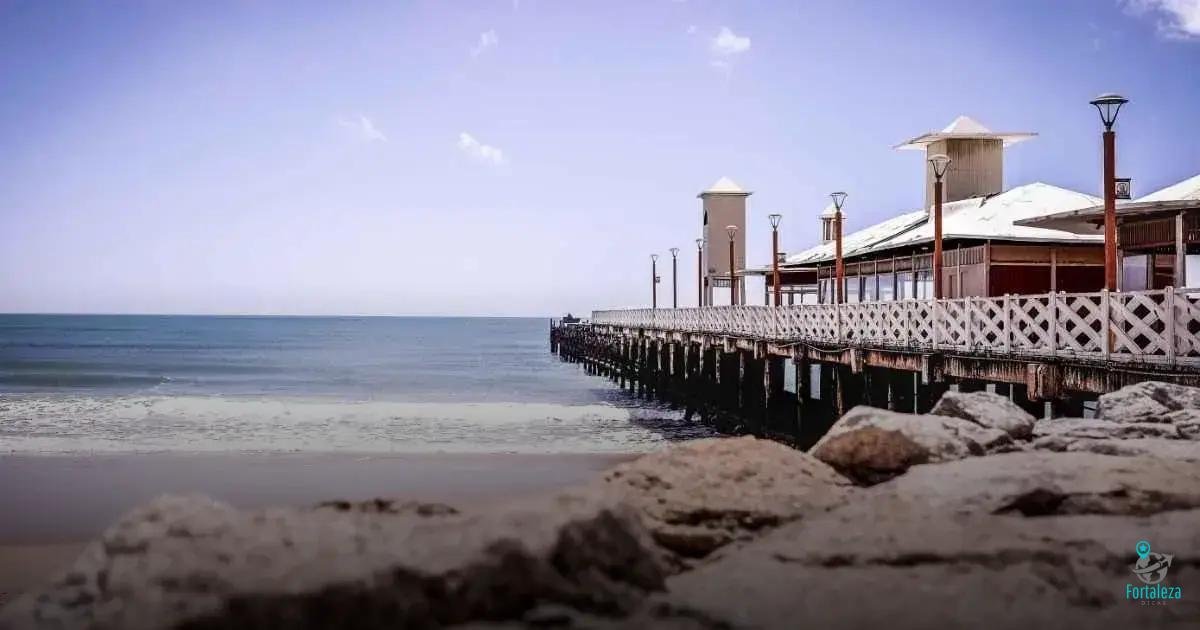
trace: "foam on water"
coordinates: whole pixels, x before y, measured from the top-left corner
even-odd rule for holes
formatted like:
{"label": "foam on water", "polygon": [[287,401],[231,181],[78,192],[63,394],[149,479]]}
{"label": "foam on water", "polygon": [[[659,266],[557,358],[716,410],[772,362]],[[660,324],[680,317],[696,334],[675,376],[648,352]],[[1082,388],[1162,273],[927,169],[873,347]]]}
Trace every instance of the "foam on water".
{"label": "foam on water", "polygon": [[612,404],[565,405],[546,403],[415,403],[376,401],[339,401],[292,398],[170,396],[108,396],[0,394],[0,451],[49,453],[186,451],[193,452],[241,451],[250,452],[336,451],[359,452],[505,452],[528,453],[600,452],[640,452],[656,449],[668,441],[704,436],[708,431],[682,419],[682,412],[661,408],[620,406]]}

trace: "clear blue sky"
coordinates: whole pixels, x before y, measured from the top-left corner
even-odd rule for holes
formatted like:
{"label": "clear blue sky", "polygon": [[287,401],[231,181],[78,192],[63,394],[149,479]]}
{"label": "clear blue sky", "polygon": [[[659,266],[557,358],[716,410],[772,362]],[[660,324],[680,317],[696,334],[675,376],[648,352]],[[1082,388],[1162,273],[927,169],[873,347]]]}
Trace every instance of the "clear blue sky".
{"label": "clear blue sky", "polygon": [[889,147],[967,113],[995,130],[1040,132],[1041,136],[1008,152],[1007,186],[1038,180],[1096,194],[1099,180],[1099,120],[1087,101],[1100,92],[1119,91],[1132,99],[1118,122],[1119,175],[1132,177],[1138,196],[1200,171],[1200,0],[821,2],[500,0],[484,2],[0,2],[0,311],[77,312],[540,315],[648,302],[648,254],[681,246],[682,302],[694,300],[694,244],[699,227],[698,191],[725,174],[752,190],[749,262],[769,259],[768,213],[783,213],[782,248],[794,252],[815,242],[817,215],[832,189],[847,189],[848,230],[921,205],[921,155]]}

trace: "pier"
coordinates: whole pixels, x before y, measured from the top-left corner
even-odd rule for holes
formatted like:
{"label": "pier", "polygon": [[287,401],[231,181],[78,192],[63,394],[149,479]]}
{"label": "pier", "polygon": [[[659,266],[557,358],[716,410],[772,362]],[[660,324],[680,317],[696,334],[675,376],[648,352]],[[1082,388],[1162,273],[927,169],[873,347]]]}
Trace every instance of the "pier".
{"label": "pier", "polygon": [[729,432],[746,432],[810,443],[849,408],[862,404],[906,412],[925,412],[951,387],[970,392],[986,388],[1007,395],[1036,416],[1084,415],[1084,406],[1100,394],[1147,379],[1200,386],[1200,290],[1168,288],[1154,291],[1069,293],[785,306],[727,306],[593,311],[590,322],[551,326],[551,348],[565,360],[582,363],[589,373],[607,377],[636,394],[671,402]]}

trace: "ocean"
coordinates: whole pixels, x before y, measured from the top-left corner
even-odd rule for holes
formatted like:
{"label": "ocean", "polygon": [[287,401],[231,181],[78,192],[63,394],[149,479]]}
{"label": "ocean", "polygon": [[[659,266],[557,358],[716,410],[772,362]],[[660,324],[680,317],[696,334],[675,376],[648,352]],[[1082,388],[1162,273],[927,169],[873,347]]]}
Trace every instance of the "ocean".
{"label": "ocean", "polygon": [[0,315],[0,453],[183,452],[644,452],[670,441],[708,435],[707,429],[682,420],[682,412],[634,398],[604,379],[585,375],[578,365],[563,363],[548,351],[548,320],[529,318],[162,316],[125,315]]}

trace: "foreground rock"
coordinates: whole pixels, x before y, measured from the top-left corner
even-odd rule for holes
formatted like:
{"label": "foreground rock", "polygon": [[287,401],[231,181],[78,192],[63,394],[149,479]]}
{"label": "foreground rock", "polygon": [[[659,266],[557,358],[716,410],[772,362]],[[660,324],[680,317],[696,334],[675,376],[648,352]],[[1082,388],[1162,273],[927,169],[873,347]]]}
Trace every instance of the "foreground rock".
{"label": "foreground rock", "polygon": [[1002,430],[1016,440],[1027,440],[1031,438],[1035,424],[1035,418],[1006,397],[985,391],[973,392],[947,391],[931,410],[931,414],[958,418],[972,422],[986,428]]}
{"label": "foreground rock", "polygon": [[[1193,412],[1200,412],[1200,389],[1162,382],[1146,381],[1100,396],[1098,403],[1097,417],[1109,421],[1124,423],[1175,423],[1198,418]],[[1175,412],[1186,412],[1181,415]]]}
{"label": "foreground rock", "polygon": [[1001,449],[1013,443],[1006,431],[982,426],[971,421],[949,416],[904,414],[860,405],[846,413],[812,449],[812,454],[858,482],[869,485],[890,479],[914,465],[950,461]]}
{"label": "foreground rock", "polygon": [[637,508],[642,514],[656,541],[672,553],[685,558],[702,557],[731,542],[748,539],[762,530],[830,509],[846,502],[851,483],[819,459],[772,441],[742,437],[696,440],[620,465],[606,474],[599,485],[605,491]]}
{"label": "foreground rock", "polygon": [[1181,462],[1082,454],[1010,453],[914,467],[898,478],[862,491],[855,500],[830,512],[788,524],[732,554],[668,580],[668,592],[651,597],[640,614],[706,620],[708,627],[761,628],[920,628],[1163,627],[1185,627],[1200,615],[1200,602],[1194,599],[1151,608],[1124,599],[1126,583],[1141,584],[1129,569],[1137,557],[1133,547],[1138,540],[1150,540],[1155,548],[1176,556],[1166,583],[1200,591],[1200,467]]}
{"label": "foreground rock", "polygon": [[2,611],[1,628],[230,628],[253,627],[308,628],[429,628],[484,619],[519,619],[539,605],[556,604],[603,617],[629,612],[649,592],[663,588],[664,571],[637,514],[628,507],[579,493],[484,514],[455,516],[441,509],[404,510],[399,514],[351,505],[310,510],[274,509],[246,512],[203,498],[163,498],[131,513],[88,548],[70,572],[46,592],[25,597]]}

